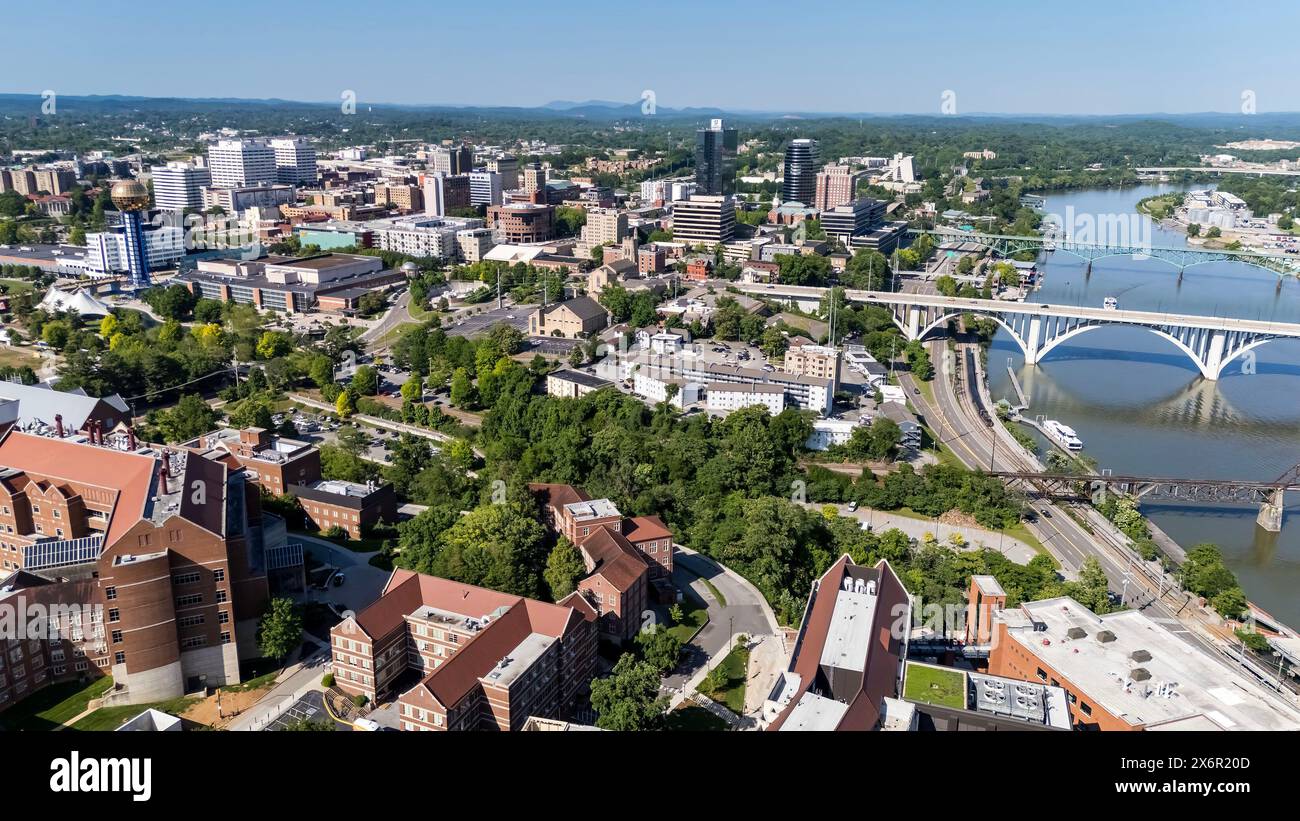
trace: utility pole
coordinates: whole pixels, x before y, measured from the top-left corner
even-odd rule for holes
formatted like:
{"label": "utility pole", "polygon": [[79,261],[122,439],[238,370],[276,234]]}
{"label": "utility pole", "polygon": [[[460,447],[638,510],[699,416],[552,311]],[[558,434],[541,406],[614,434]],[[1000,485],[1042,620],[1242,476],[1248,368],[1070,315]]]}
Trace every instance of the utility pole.
{"label": "utility pole", "polygon": [[501,270],[498,266],[497,273],[497,304],[498,309],[502,309],[501,280]]}

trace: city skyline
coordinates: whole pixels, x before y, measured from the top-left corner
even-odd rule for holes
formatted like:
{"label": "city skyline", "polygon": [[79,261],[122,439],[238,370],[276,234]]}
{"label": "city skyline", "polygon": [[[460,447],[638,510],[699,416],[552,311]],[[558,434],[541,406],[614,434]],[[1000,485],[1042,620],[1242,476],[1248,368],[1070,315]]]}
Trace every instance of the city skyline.
{"label": "city skyline", "polygon": [[[652,91],[657,106],[669,109],[708,107],[737,112],[1078,115],[1171,114],[1244,111],[1247,93],[1254,112],[1300,112],[1300,93],[1289,80],[1287,33],[1300,24],[1300,10],[1278,2],[1248,16],[1226,16],[1211,2],[1183,3],[1175,17],[1160,7],[1106,2],[1064,25],[1054,10],[1018,0],[980,11],[980,26],[997,38],[981,40],[966,26],[932,26],[924,31],[880,8],[821,3],[802,18],[791,18],[775,3],[689,5],[671,0],[643,19],[603,16],[586,0],[569,6],[585,42],[606,43],[613,54],[634,30],[634,42],[674,43],[684,14],[713,38],[710,48],[695,49],[689,64],[671,60],[612,60],[594,72],[589,61],[547,63],[544,71],[517,73],[518,59],[484,59],[482,20],[469,16],[427,20],[406,0],[382,4],[392,18],[402,17],[402,38],[432,45],[432,51],[389,49],[383,61],[320,60],[320,44],[371,35],[334,0],[317,4],[314,18],[241,0],[231,0],[219,18],[184,19],[160,3],[144,1],[132,16],[96,17],[97,35],[107,42],[139,41],[149,48],[115,51],[113,72],[94,72],[94,49],[73,50],[57,61],[40,60],[41,38],[15,38],[3,92],[158,97],[264,99],[333,103],[346,91],[355,92],[359,105],[397,105],[539,107],[560,100],[612,100],[638,104]],[[734,71],[736,55],[753,54],[758,65],[765,46],[780,47],[782,64],[803,64],[842,82],[807,83],[802,72],[770,72],[761,83],[700,84],[699,77]],[[500,9],[513,26],[497,34],[509,52],[518,31],[557,36],[564,25],[553,13],[510,1]],[[91,8],[80,1],[37,12],[21,9],[10,12],[14,30],[75,26]],[[294,30],[299,36],[276,40],[277,62],[305,69],[268,74],[257,60],[258,41],[238,36],[250,19],[266,30]],[[231,55],[218,69],[186,70],[204,53]],[[439,88],[439,84],[472,63],[477,81]],[[867,32],[890,30],[904,36],[872,38]]]}

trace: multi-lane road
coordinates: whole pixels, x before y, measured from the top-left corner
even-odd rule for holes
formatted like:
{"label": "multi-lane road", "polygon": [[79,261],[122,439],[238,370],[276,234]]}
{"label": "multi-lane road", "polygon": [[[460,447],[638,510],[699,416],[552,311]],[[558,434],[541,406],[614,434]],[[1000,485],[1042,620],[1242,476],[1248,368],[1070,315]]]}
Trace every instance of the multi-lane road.
{"label": "multi-lane road", "polygon": [[[1113,591],[1124,594],[1126,605],[1141,609],[1192,645],[1218,656],[1219,652],[1184,595],[1149,575],[1126,547],[1112,543],[1105,535],[1101,521],[1092,534],[1070,514],[1089,522],[1096,511],[1073,509],[1045,500],[1035,502],[1036,521],[1026,523],[1029,530],[1059,562],[1066,573],[1073,576],[1088,557],[1096,557]],[[932,381],[934,401],[930,402],[917,388],[910,374],[900,373],[898,377],[934,435],[970,468],[1014,471],[1037,470],[996,420],[991,428],[980,419],[971,391],[978,390],[978,383],[967,374],[966,345],[958,345],[950,362],[945,360],[945,342],[930,343],[931,356],[937,364],[937,377]],[[953,368],[962,369],[960,394],[949,377]]]}

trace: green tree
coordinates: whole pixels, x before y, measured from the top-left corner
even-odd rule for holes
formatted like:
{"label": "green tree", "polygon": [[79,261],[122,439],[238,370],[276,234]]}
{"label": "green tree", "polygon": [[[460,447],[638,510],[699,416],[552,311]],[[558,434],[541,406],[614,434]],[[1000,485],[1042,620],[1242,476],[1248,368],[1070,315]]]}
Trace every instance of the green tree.
{"label": "green tree", "polygon": [[591,685],[591,704],[598,714],[596,725],[603,729],[613,731],[633,731],[654,730],[661,727],[668,702],[667,696],[660,696],[660,675],[653,665],[645,661],[637,661],[632,653],[624,653],[615,665],[610,676],[594,680]]}
{"label": "green tree", "polygon": [[369,365],[362,365],[356,369],[350,382],[351,391],[360,396],[374,396],[378,394],[379,388],[379,377],[377,369]]}
{"label": "green tree", "polygon": [[640,631],[635,638],[635,644],[642,660],[649,663],[662,675],[667,674],[677,667],[680,660],[683,643],[678,636],[662,626]]}
{"label": "green tree", "polygon": [[155,423],[164,440],[169,443],[185,442],[216,429],[218,413],[199,394],[188,394],[181,397],[173,408],[163,411],[159,414]]}
{"label": "green tree", "polygon": [[258,639],[260,650],[264,656],[276,659],[283,659],[302,643],[302,616],[291,599],[280,597],[271,600],[270,605],[260,621]]}
{"label": "green tree", "polygon": [[474,386],[470,378],[468,368],[460,367],[453,372],[450,390],[450,399],[452,404],[461,408],[469,408],[474,404],[475,400]]}
{"label": "green tree", "polygon": [[273,331],[266,331],[261,334],[255,349],[257,358],[261,360],[267,360],[286,355],[292,350],[292,339],[285,333]]}
{"label": "green tree", "polygon": [[581,554],[567,538],[561,536],[547,558],[546,568],[543,574],[550,591],[552,600],[557,602],[575,591],[578,580],[586,574],[586,568]]}

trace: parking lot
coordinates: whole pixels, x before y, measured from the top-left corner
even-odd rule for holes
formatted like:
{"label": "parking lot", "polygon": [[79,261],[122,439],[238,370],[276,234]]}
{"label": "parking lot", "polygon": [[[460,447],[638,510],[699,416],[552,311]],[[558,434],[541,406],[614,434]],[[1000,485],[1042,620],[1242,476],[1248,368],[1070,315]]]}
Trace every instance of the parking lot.
{"label": "parking lot", "polygon": [[502,308],[493,308],[482,313],[462,318],[446,328],[447,334],[465,337],[472,337],[484,333],[493,326],[499,323],[505,323],[517,328],[522,334],[528,331],[528,316],[538,306],[528,305],[507,305]]}
{"label": "parking lot", "polygon": [[333,720],[324,706],[323,699],[323,693],[319,691],[311,691],[300,698],[275,720],[265,727],[264,731],[282,731],[301,720],[316,721],[326,721],[334,724],[334,730],[352,731],[353,727]]}
{"label": "parking lot", "polygon": [[573,349],[584,341],[557,337],[529,336],[528,341],[530,346],[525,352],[555,356],[567,356]]}

